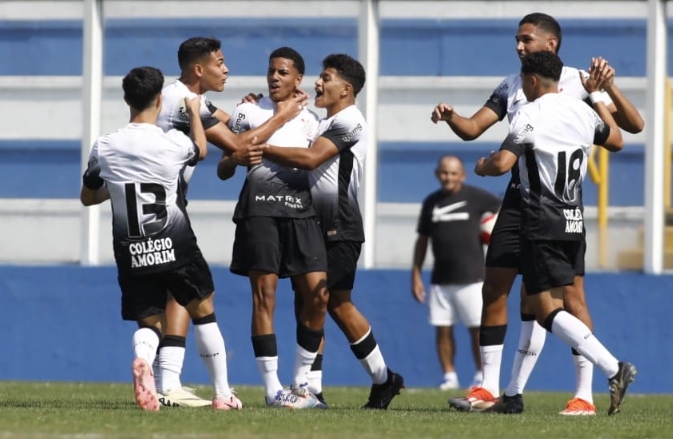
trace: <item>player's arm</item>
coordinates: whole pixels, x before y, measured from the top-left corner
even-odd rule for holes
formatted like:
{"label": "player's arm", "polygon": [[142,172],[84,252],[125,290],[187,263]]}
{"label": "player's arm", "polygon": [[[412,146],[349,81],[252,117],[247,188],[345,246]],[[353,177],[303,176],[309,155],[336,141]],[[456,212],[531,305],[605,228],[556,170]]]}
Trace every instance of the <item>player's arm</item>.
{"label": "player's arm", "polygon": [[482,176],[500,176],[511,170],[518,160],[518,156],[511,151],[505,149],[501,149],[498,151],[493,153],[487,158],[479,158],[475,167],[475,174]]}
{"label": "player's arm", "polygon": [[279,147],[271,145],[262,148],[264,157],[272,161],[282,165],[301,169],[314,170],[322,164],[339,153],[339,149],[335,143],[327,137],[321,136],[312,144],[310,148],[298,147]]}
{"label": "player's arm", "polygon": [[625,97],[615,83],[615,69],[607,63],[605,59],[600,57],[596,58],[592,58],[592,64],[589,73],[596,72],[598,80],[605,91],[612,101],[607,107],[619,127],[627,132],[635,134],[641,132],[644,128],[644,120],[638,111],[628,98]]}
{"label": "player's arm", "polygon": [[217,108],[213,114],[212,115],[221,122],[225,124],[226,125],[229,123],[230,119],[230,114],[218,108]]}
{"label": "player's arm", "polygon": [[473,140],[477,138],[493,125],[500,120],[497,114],[489,107],[485,106],[481,107],[478,111],[468,118],[462,116],[457,113],[452,106],[440,102],[433,111],[431,119],[434,123],[441,121],[445,121],[454,133],[463,140],[468,141]]}
{"label": "player's arm", "polygon": [[425,299],[425,290],[422,278],[422,269],[425,259],[429,240],[429,236],[419,233],[415,242],[413,255],[412,270],[412,276],[411,280],[412,286],[412,295],[417,302],[424,303]]}
{"label": "player's arm", "polygon": [[600,145],[612,152],[620,151],[624,145],[622,134],[612,114],[603,101],[596,101],[593,105],[594,110],[603,122],[597,121],[594,138],[594,144]]}
{"label": "player's arm", "polygon": [[205,158],[207,154],[207,139],[202,120],[200,116],[201,101],[201,97],[198,96],[194,98],[185,98],[185,102],[186,110],[190,118],[191,124],[190,137],[199,150],[198,159],[201,160]]}
{"label": "player's arm", "polygon": [[109,199],[109,193],[104,181],[100,176],[101,169],[98,159],[98,147],[96,142],[93,147],[90,156],[87,167],[82,177],[82,187],[80,193],[80,201],[85,206],[90,206],[99,204]]}

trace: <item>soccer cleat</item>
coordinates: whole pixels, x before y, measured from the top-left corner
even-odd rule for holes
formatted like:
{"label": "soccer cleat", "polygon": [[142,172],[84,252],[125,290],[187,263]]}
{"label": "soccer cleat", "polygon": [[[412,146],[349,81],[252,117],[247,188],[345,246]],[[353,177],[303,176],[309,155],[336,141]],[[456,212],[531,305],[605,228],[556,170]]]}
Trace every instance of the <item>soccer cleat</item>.
{"label": "soccer cleat", "polygon": [[195,394],[195,390],[188,387],[183,387],[158,394],[158,399],[161,405],[169,407],[203,407],[211,405],[211,401],[201,398]]}
{"label": "soccer cleat", "polygon": [[471,387],[465,397],[455,397],[448,400],[449,405],[459,411],[467,412],[484,410],[494,405],[498,400],[489,391],[482,387]]}
{"label": "soccer cleat", "polygon": [[460,387],[459,382],[456,380],[444,380],[438,387],[438,389],[443,391],[459,389]]}
{"label": "soccer cleat", "polygon": [[132,364],[132,370],[134,381],[134,390],[135,400],[141,409],[149,411],[159,411],[160,407],[160,404],[158,400],[152,369],[146,360],[139,358],[135,358]]}
{"label": "soccer cleat", "polygon": [[388,369],[388,378],[386,382],[382,384],[372,384],[368,401],[362,408],[371,409],[377,409],[386,410],[394,397],[400,394],[400,390],[404,388],[404,380],[401,375]]}
{"label": "soccer cleat", "polygon": [[323,392],[319,392],[321,393],[314,394],[317,399],[324,405],[324,408],[328,408],[329,407],[324,397]]}
{"label": "soccer cleat", "polygon": [[591,403],[583,399],[575,397],[568,402],[565,409],[558,413],[565,416],[592,416],[596,415],[596,410],[595,406]]}
{"label": "soccer cleat", "polygon": [[291,390],[284,389],[278,391],[274,400],[270,403],[267,402],[267,406],[290,409],[328,408],[327,406],[318,400],[318,398],[304,387]]}
{"label": "soccer cleat", "polygon": [[513,414],[519,414],[523,413],[524,409],[523,398],[521,394],[517,394],[513,396],[508,396],[504,393],[494,404],[489,407],[480,411],[483,413],[490,413]]}
{"label": "soccer cleat", "polygon": [[226,411],[231,410],[240,410],[244,407],[242,403],[233,393],[230,397],[219,396],[215,396],[212,401],[212,408],[216,410],[222,410]]}
{"label": "soccer cleat", "polygon": [[619,368],[616,375],[609,379],[610,402],[610,406],[608,411],[608,415],[613,415],[619,412],[627,389],[634,380],[637,373],[636,367],[632,364],[627,362],[619,362]]}

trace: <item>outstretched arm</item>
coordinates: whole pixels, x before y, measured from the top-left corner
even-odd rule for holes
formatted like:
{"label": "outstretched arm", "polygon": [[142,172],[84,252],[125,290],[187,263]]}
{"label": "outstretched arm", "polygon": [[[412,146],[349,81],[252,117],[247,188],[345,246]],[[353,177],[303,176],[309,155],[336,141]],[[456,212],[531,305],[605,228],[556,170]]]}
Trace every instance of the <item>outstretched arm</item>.
{"label": "outstretched arm", "polygon": [[451,105],[440,103],[435,108],[430,118],[435,124],[440,121],[445,121],[454,133],[463,140],[468,141],[476,139],[500,119],[493,110],[486,106],[482,107],[474,114],[469,119],[458,114]]}

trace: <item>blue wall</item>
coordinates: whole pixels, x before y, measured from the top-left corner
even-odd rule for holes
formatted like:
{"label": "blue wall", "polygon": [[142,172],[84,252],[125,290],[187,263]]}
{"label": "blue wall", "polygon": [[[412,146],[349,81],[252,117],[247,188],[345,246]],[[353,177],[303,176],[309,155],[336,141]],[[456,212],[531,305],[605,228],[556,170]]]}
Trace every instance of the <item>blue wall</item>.
{"label": "blue wall", "polygon": [[[120,320],[119,294],[114,267],[84,268],[74,266],[40,267],[2,266],[0,270],[0,289],[3,293],[3,303],[0,309],[0,333],[3,337],[3,354],[0,358],[0,380],[94,381],[117,382],[130,381],[131,339],[135,324]],[[673,310],[673,276],[658,277],[635,274],[588,274],[586,280],[587,295],[597,335],[616,356],[634,362],[640,371],[632,391],[639,393],[673,393],[673,377],[669,368],[673,361],[673,330],[668,322]],[[405,271],[362,271],[358,274],[354,298],[371,322],[389,366],[403,374],[409,387],[436,386],[442,376],[434,350],[433,329],[427,324],[426,309],[412,300],[409,290],[409,273]],[[249,338],[250,295],[246,278],[231,275],[225,267],[213,267],[217,290],[217,315],[227,343],[231,382],[235,384],[260,384]],[[548,334],[548,341],[529,383],[529,390],[555,390],[571,392],[574,386],[574,371],[568,348],[553,336]],[[331,321],[328,325],[324,380],[327,385],[369,385],[368,378],[352,355],[344,338]],[[279,343],[281,381],[290,382],[294,351],[294,328],[291,293],[286,281],[279,287],[276,326]],[[515,299],[510,299],[510,322],[501,380],[502,387],[506,385],[518,334],[518,316]],[[208,383],[207,373],[194,349],[194,339],[190,334],[183,378],[186,383]],[[458,371],[465,383],[471,378],[473,370],[469,353],[466,331],[458,327]],[[607,382],[597,369],[593,388],[599,392],[607,391]]]}
{"label": "blue wall", "polygon": [[[110,19],[105,21],[104,73],[108,75],[124,75],[133,67],[140,65],[153,65],[163,70],[165,74],[177,73],[176,49],[183,40],[196,35],[212,35],[222,40],[227,63],[233,75],[263,75],[267,72],[263,60],[274,48],[289,44],[305,56],[308,75],[319,74],[321,60],[328,53],[336,52],[357,53],[357,21],[349,19],[219,19]],[[448,76],[459,75],[504,76],[518,70],[519,66],[514,51],[514,38],[518,24],[517,20],[504,19],[400,20],[384,19],[381,23],[381,75]],[[82,22],[73,20],[13,21],[0,20],[0,59],[12,59],[11,63],[0,63],[0,75],[80,75],[82,71]],[[609,60],[620,76],[646,76],[646,19],[569,19],[561,21],[564,33],[561,54],[568,65],[588,67],[591,56],[602,56]],[[673,62],[673,56],[669,56],[669,67]]]}
{"label": "blue wall", "polygon": [[[443,154],[454,153],[463,159],[468,173],[468,183],[480,186],[498,195],[502,195],[509,176],[497,178],[479,178],[471,172],[477,159],[498,148],[497,144],[473,142],[469,144],[452,142],[440,143],[382,142],[380,146],[378,173],[378,201],[383,202],[399,202],[418,203],[439,185],[433,174],[437,159]],[[13,183],[0,185],[0,198],[78,198],[81,185],[79,141],[0,141],[0,173],[5,181]],[[644,205],[644,158],[642,145],[633,145],[618,153],[610,155],[610,204],[614,206]],[[244,177],[244,172],[239,171],[232,180],[225,183],[216,178],[216,165],[220,155],[214,147],[205,160],[199,164],[192,180],[189,199],[232,200],[237,199]],[[588,177],[585,183],[584,199],[585,205],[596,205],[596,187]]]}

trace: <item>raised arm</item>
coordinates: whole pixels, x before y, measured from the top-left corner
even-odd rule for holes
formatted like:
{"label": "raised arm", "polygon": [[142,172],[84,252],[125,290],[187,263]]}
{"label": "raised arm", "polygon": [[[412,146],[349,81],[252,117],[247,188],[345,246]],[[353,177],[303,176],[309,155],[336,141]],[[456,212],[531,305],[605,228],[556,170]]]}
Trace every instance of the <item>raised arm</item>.
{"label": "raised arm", "polygon": [[201,97],[198,96],[193,98],[185,98],[185,102],[186,110],[190,118],[191,123],[190,136],[195,145],[198,147],[199,153],[199,161],[206,157],[207,153],[207,140],[200,114]]}

